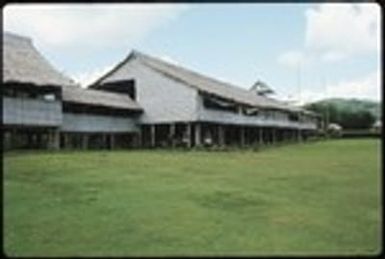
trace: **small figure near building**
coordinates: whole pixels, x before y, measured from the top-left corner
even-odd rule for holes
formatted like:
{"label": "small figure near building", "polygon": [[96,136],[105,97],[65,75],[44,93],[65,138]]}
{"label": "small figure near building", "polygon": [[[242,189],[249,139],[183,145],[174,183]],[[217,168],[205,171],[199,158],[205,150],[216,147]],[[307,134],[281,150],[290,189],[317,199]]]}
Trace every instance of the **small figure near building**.
{"label": "small figure near building", "polygon": [[342,128],[339,124],[335,123],[330,123],[327,128],[327,132],[329,136],[334,137],[340,137],[342,134]]}

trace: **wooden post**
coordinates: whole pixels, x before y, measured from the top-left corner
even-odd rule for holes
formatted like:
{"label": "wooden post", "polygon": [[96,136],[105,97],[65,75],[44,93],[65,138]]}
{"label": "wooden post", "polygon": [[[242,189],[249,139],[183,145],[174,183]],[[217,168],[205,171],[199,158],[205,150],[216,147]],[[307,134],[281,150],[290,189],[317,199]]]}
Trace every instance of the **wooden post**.
{"label": "wooden post", "polygon": [[175,147],[175,124],[170,124],[169,129],[169,135],[171,142],[171,147]]}
{"label": "wooden post", "polygon": [[292,131],[293,138],[293,142],[295,142],[297,139],[297,131],[298,130],[294,129]]}
{"label": "wooden post", "polygon": [[110,149],[114,149],[115,143],[115,135],[114,134],[110,134]]}
{"label": "wooden post", "polygon": [[286,142],[290,142],[290,129],[287,129],[286,132]]}
{"label": "wooden post", "polygon": [[199,121],[195,126],[195,145],[196,147],[201,146],[201,124],[200,126]]}
{"label": "wooden post", "polygon": [[88,137],[89,137],[87,133],[83,133],[85,134],[82,134],[82,149],[87,149],[88,147]]}
{"label": "wooden post", "polygon": [[47,148],[51,150],[52,149],[53,149],[53,134],[50,129],[47,134]]}
{"label": "wooden post", "polygon": [[108,147],[107,139],[107,135],[104,133],[102,133],[102,149],[107,149]]}
{"label": "wooden post", "polygon": [[188,148],[191,148],[191,135],[192,127],[191,123],[187,123],[186,128],[187,145]]}
{"label": "wooden post", "polygon": [[31,148],[35,148],[35,134],[34,132],[30,132],[29,134],[28,132],[28,147]]}
{"label": "wooden post", "polygon": [[10,144],[9,148],[11,149],[15,147],[15,137],[17,132],[16,129],[12,128],[11,127],[10,134]]}
{"label": "wooden post", "polygon": [[252,131],[252,136],[253,144],[252,142],[253,146],[253,147],[257,146],[259,142],[258,135],[259,132],[258,132],[257,128],[253,126]]}
{"label": "wooden post", "polygon": [[280,129],[278,128],[277,127],[276,132],[275,140],[278,144],[280,141]]}
{"label": "wooden post", "polygon": [[60,148],[60,133],[59,129],[55,129],[53,133],[54,143],[54,148],[55,150],[59,150]]}
{"label": "wooden post", "polygon": [[37,132],[36,135],[36,146],[37,148],[41,148],[42,146],[42,134],[39,132]]}
{"label": "wooden post", "polygon": [[73,148],[72,138],[74,138],[68,133],[66,133],[66,143],[67,147],[71,149],[72,148]]}
{"label": "wooden post", "polygon": [[47,138],[48,145],[47,145],[49,149],[57,150],[60,149],[60,133],[58,129],[53,129],[55,130],[49,130]]}
{"label": "wooden post", "polygon": [[263,128],[259,128],[259,144],[262,145],[264,144],[263,135]]}
{"label": "wooden post", "polygon": [[51,140],[50,136],[51,134],[49,130],[47,133],[46,131],[45,137],[46,135],[45,140],[45,146],[47,149],[51,149],[51,145],[50,138]]}
{"label": "wooden post", "polygon": [[218,132],[218,145],[222,147],[225,145],[225,137],[223,125],[218,124],[217,130]]}
{"label": "wooden post", "polygon": [[302,132],[299,125],[298,132],[298,142],[302,142]]}
{"label": "wooden post", "polygon": [[143,145],[143,143],[142,130],[140,126],[139,129],[137,136],[138,140],[137,143],[137,147],[142,147]]}
{"label": "wooden post", "polygon": [[245,145],[245,135],[244,137],[245,131],[243,126],[240,126],[240,141],[241,147],[244,147]]}
{"label": "wooden post", "polygon": [[151,147],[155,147],[156,143],[156,128],[155,128],[156,126],[154,125],[150,125],[151,135]]}
{"label": "wooden post", "polygon": [[275,144],[276,140],[276,129],[274,128],[272,128],[272,144]]}
{"label": "wooden post", "polygon": [[8,131],[3,131],[4,133],[3,132],[4,136],[3,134],[4,138],[4,142],[3,144],[4,150],[7,150],[11,148],[11,133]]}
{"label": "wooden post", "polygon": [[62,148],[65,149],[68,147],[67,141],[68,143],[67,135],[68,134],[63,132],[62,134],[63,136],[63,143]]}

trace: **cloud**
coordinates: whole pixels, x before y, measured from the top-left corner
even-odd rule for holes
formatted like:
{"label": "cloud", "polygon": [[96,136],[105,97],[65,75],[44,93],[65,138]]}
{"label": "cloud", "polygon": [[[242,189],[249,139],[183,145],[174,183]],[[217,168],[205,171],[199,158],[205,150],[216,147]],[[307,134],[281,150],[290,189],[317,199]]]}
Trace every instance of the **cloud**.
{"label": "cloud", "polygon": [[381,79],[379,70],[369,74],[364,77],[349,81],[341,81],[335,84],[327,85],[327,96],[343,96],[347,98],[359,98],[379,100],[381,99]]}
{"label": "cloud", "polygon": [[326,55],[325,60],[338,60],[342,57],[346,57],[350,55],[360,54],[369,52],[378,51],[380,46],[380,6],[373,3],[348,4],[342,3],[328,3],[326,4],[321,4],[314,8],[309,8],[306,12],[306,26],[305,47],[312,50],[321,52]]}
{"label": "cloud", "polygon": [[304,63],[305,59],[305,56],[303,52],[301,51],[294,50],[292,51],[288,51],[284,53],[281,54],[278,58],[278,63],[285,66],[290,67],[296,68],[300,64]]}
{"label": "cloud", "polygon": [[341,61],[350,57],[371,53],[379,53],[381,44],[380,29],[380,6],[374,3],[359,3],[354,4],[338,3],[324,3],[307,9],[305,13],[306,23],[305,36],[302,47],[295,51],[287,51],[279,55],[277,59],[278,63],[288,67],[293,67],[298,61],[310,63],[320,61],[326,63],[336,62]]}
{"label": "cloud", "polygon": [[320,60],[326,62],[335,62],[340,61],[346,58],[347,57],[346,53],[335,51],[327,51],[320,56]]}
{"label": "cloud", "polygon": [[[311,102],[327,98],[337,97],[350,98],[368,99],[377,101],[381,100],[381,89],[382,84],[381,79],[381,75],[379,70],[370,73],[362,77],[357,78],[350,80],[341,80],[335,83],[330,84],[326,84],[324,88],[320,90],[313,90],[307,89],[301,92],[300,98],[302,103]],[[298,101],[298,95],[292,98]]]}
{"label": "cloud", "polygon": [[112,47],[116,47],[120,45],[127,46],[141,40],[149,33],[155,29],[159,28],[174,20],[186,9],[186,5],[158,4],[85,4],[8,4],[3,8],[5,30],[11,31],[32,37],[43,44],[59,49],[64,48],[92,48],[99,49]]}
{"label": "cloud", "polygon": [[297,69],[299,65],[301,67],[302,67],[313,63],[317,57],[314,53],[307,52],[306,50],[291,50],[280,54],[277,59],[278,63],[289,68],[293,68]]}
{"label": "cloud", "polygon": [[[72,70],[71,76],[84,87],[92,82],[113,66],[100,64],[111,63],[115,55],[126,53],[136,44],[140,44],[149,35],[155,31],[163,28],[177,19],[187,9],[187,5],[181,4],[162,4],[7,4],[3,9],[3,18],[4,30],[27,36],[33,39],[35,46],[54,62],[56,57],[62,61],[66,60],[67,70]],[[62,67],[63,63],[57,66]]]}

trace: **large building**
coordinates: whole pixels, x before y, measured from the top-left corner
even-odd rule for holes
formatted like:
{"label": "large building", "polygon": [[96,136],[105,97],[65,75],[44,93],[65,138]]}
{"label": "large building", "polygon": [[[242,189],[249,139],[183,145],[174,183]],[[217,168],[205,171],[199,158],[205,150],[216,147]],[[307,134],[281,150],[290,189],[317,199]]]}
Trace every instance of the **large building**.
{"label": "large building", "polygon": [[3,103],[3,132],[4,148],[68,148],[107,147],[112,148],[116,146],[127,147],[138,145],[136,141],[139,135],[138,118],[143,109],[127,95],[103,92],[90,89],[82,89],[71,80],[54,69],[35,48],[30,39],[9,33],[3,33],[3,77],[2,81]]}
{"label": "large building", "polygon": [[318,116],[313,113],[239,87],[222,82],[181,67],[135,51],[131,52],[128,57],[86,89],[81,88],[70,79],[53,68],[35,48],[30,39],[9,33],[3,33],[3,136],[5,148],[113,148],[174,146],[231,145],[254,145],[267,144],[287,140],[302,140],[317,130]]}
{"label": "large building", "polygon": [[177,65],[171,64],[136,51],[132,51],[125,59],[89,87],[92,88],[112,92],[129,94],[134,100],[140,104],[144,111],[140,119],[142,138],[142,145],[147,146],[176,145],[183,142],[188,146],[198,146],[212,143],[220,146],[236,144],[240,145],[265,144],[291,139],[302,139],[315,132],[318,118],[316,114],[284,103],[256,93],[253,88],[247,90],[203,75]]}

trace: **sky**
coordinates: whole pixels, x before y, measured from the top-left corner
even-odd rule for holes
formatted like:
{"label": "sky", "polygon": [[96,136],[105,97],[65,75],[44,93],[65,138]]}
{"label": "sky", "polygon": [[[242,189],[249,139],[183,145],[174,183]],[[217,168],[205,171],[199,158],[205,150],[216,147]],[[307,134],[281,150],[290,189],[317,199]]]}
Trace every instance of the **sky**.
{"label": "sky", "polygon": [[72,78],[84,87],[96,80],[124,58],[134,49],[232,84],[248,89],[259,79],[276,91],[273,97],[296,103],[304,103],[332,97],[368,99],[380,102],[382,89],[381,78],[381,7],[374,3],[292,3],[286,4],[249,3],[237,4],[233,3],[177,4],[117,4],[7,4],[3,9],[3,30],[31,37],[37,49],[61,72]]}

